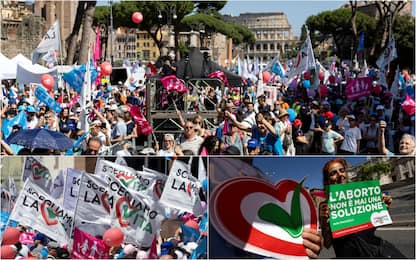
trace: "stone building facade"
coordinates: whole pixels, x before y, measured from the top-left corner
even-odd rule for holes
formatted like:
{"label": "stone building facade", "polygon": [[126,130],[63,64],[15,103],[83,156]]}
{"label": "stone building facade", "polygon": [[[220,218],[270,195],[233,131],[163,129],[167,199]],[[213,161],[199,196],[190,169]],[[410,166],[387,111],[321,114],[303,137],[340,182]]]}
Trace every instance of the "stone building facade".
{"label": "stone building facade", "polygon": [[[401,181],[404,181],[415,177],[415,157],[371,157],[366,161],[360,165],[355,166],[348,170],[350,174],[351,181],[356,181],[361,179],[362,172],[361,174],[360,168],[364,165],[373,165],[379,163],[386,163],[391,165],[391,171],[386,174],[380,174],[380,185],[384,185]],[[374,172],[371,177],[374,179],[378,179],[378,173]]]}
{"label": "stone building facade", "polygon": [[114,50],[113,48],[114,61],[121,61],[127,59],[132,60],[136,60],[137,56],[137,36],[135,28],[131,28],[119,27],[116,31],[114,37]]}
{"label": "stone building facade", "polygon": [[268,13],[243,13],[235,17],[228,15],[224,16],[225,21],[235,22],[246,26],[256,35],[256,43],[247,45],[242,55],[247,56],[251,59],[258,57],[261,63],[266,63],[271,60],[277,55],[284,52],[289,49],[291,45],[295,43],[297,39],[293,35],[289,22],[285,13],[281,12],[272,12]]}

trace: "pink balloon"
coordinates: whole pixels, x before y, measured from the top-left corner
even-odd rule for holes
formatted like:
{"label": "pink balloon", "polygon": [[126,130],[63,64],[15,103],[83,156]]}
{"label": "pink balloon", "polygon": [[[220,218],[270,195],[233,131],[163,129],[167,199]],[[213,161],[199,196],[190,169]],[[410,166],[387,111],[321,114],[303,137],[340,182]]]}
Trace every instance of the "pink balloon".
{"label": "pink balloon", "polygon": [[324,80],[325,76],[324,72],[320,71],[318,75],[319,80],[322,81]]}
{"label": "pink balloon", "polygon": [[330,75],[332,76],[329,76],[329,82],[332,84],[334,84],[336,80],[336,77],[334,75]]}
{"label": "pink balloon", "polygon": [[375,91],[373,92],[377,95],[379,95],[382,91],[382,89],[380,85],[376,85],[373,90]]}
{"label": "pink balloon", "polygon": [[134,12],[132,15],[132,21],[137,24],[140,24],[143,20],[143,16],[141,12]]}
{"label": "pink balloon", "polygon": [[13,227],[8,227],[4,232],[3,234],[2,245],[12,245],[18,242],[20,237],[20,232],[17,228]]}
{"label": "pink balloon", "polygon": [[105,232],[103,236],[103,240],[106,245],[111,247],[118,246],[122,243],[124,239],[124,235],[122,231],[120,229],[116,228],[110,228]]}
{"label": "pink balloon", "polygon": [[53,89],[55,84],[53,76],[49,74],[43,74],[41,77],[41,83],[45,88],[49,90],[49,91]]}
{"label": "pink balloon", "polygon": [[303,77],[304,75],[304,79],[309,80],[311,75],[310,72],[306,71],[305,73],[304,71]]}
{"label": "pink balloon", "polygon": [[262,75],[263,77],[263,82],[269,82],[271,75],[268,71],[263,71]]}
{"label": "pink balloon", "polygon": [[415,114],[416,106],[415,101],[408,95],[406,95],[406,98],[402,105],[403,110],[409,115],[411,116]]}
{"label": "pink balloon", "polygon": [[101,73],[106,76],[107,76],[111,75],[112,71],[112,66],[110,62],[103,62],[100,67],[101,69]]}
{"label": "pink balloon", "polygon": [[16,250],[10,245],[4,245],[6,246],[1,246],[0,250],[1,252],[0,259],[14,259],[16,254]]}

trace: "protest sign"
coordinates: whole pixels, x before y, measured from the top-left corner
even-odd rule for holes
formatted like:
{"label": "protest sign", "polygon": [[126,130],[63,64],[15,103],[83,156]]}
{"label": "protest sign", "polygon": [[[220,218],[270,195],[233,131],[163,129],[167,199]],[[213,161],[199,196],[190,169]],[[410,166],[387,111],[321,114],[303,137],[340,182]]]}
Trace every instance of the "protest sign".
{"label": "protest sign", "polygon": [[378,180],[372,180],[374,181],[353,182],[351,183],[331,185],[327,186],[327,200],[330,213],[330,224],[333,237],[336,238],[361,231],[367,229],[392,223],[392,221],[384,203],[382,203],[382,194]]}
{"label": "protest sign", "polygon": [[62,109],[59,104],[59,103],[56,102],[53,97],[50,96],[45,88],[40,85],[39,86],[35,88],[35,95],[38,100],[46,105],[52,110],[57,113],[59,113],[63,110]]}
{"label": "protest sign", "polygon": [[109,259],[108,252],[109,250],[103,241],[75,227],[74,230],[74,237],[73,250],[71,258],[74,259]]}
{"label": "protest sign", "polygon": [[259,178],[247,177],[240,177],[227,180],[216,187],[210,198],[210,221],[221,236],[230,243],[246,251],[265,256],[283,259],[289,258],[306,259],[307,255],[301,235],[305,227],[317,230],[317,215],[313,201],[307,190],[302,187],[303,181],[299,183],[292,180],[281,180],[275,186]]}
{"label": "protest sign", "polygon": [[180,161],[175,160],[172,166],[161,197],[160,202],[166,205],[166,206],[179,209],[192,213],[197,216],[203,213],[203,210],[199,196],[201,185],[196,178],[192,176],[191,172],[188,165]]}
{"label": "protest sign", "polygon": [[348,99],[349,101],[356,100],[357,100],[362,97],[366,97],[370,95],[371,94],[372,84],[372,78],[370,77],[361,77],[363,78],[350,79],[347,84],[345,91]]}
{"label": "protest sign", "polygon": [[29,157],[25,157],[25,161],[23,167],[22,181],[24,182],[25,180],[29,178],[33,183],[40,187],[45,191],[50,194],[50,188],[52,184],[52,178],[49,170],[47,167],[39,158],[33,157],[27,156]]}
{"label": "protest sign", "polygon": [[59,242],[64,243],[68,243],[73,223],[73,214],[65,209],[47,193],[28,179],[25,183],[16,202],[16,204],[10,216],[10,219],[31,227]]}
{"label": "protest sign", "polygon": [[[81,180],[81,184],[79,192],[77,209],[76,214],[76,225],[81,222],[86,222],[90,224],[88,232],[96,236],[97,231],[92,224],[95,223],[101,226],[101,224],[114,227],[119,227],[125,235],[125,242],[129,242],[146,247],[150,246],[154,235],[158,232],[161,222],[164,218],[163,214],[159,214],[162,210],[157,202],[142,194],[127,189],[114,175],[110,174],[106,175],[104,180],[100,177],[88,174],[84,174]],[[80,229],[87,231],[81,227]]]}
{"label": "protest sign", "polygon": [[66,171],[66,178],[64,187],[63,204],[64,208],[71,211],[75,211],[76,203],[78,197],[78,193],[80,184],[80,181],[82,176],[82,172],[76,170],[69,167]]}

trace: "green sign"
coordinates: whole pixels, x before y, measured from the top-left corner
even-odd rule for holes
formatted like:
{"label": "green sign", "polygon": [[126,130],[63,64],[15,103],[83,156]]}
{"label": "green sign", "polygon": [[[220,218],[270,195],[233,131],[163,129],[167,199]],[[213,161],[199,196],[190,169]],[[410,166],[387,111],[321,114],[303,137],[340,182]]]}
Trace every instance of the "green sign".
{"label": "green sign", "polygon": [[392,223],[391,219],[385,204],[382,201],[382,192],[378,180],[372,180],[374,181],[353,182],[351,183],[331,185],[327,186],[327,199],[330,215],[330,225],[332,232],[334,238],[340,237],[367,229]]}

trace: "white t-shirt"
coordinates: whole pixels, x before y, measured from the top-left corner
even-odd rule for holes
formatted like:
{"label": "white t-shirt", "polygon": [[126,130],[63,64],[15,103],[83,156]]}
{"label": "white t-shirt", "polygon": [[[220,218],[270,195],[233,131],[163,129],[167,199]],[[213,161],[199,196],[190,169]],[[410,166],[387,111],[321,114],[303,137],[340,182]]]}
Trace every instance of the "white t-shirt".
{"label": "white t-shirt", "polygon": [[345,131],[344,138],[344,140],[340,148],[342,150],[351,152],[355,154],[357,153],[357,140],[361,140],[362,136],[361,135],[361,130],[357,127],[353,127],[355,128],[349,128],[349,129]]}

